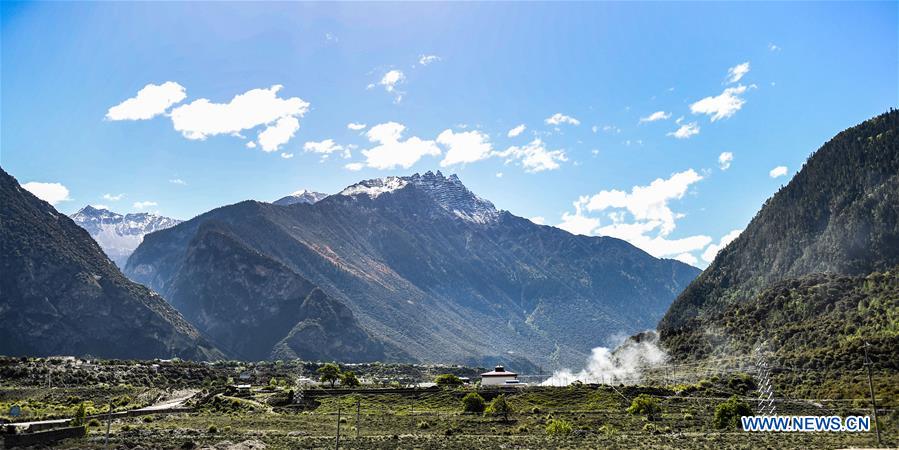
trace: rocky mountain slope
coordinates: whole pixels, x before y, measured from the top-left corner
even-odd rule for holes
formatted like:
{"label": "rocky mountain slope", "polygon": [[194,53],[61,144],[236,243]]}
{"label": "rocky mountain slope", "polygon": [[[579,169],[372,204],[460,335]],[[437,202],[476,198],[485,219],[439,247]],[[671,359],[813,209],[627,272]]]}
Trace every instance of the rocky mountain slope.
{"label": "rocky mountain slope", "polygon": [[85,230],[70,219],[22,188],[13,177],[0,168],[0,324],[0,354],[37,356],[54,355],[89,355],[108,358],[181,358],[202,360],[219,358],[223,355],[207,341],[176,311],[156,293],[125,278]]}
{"label": "rocky mountain slope", "polygon": [[227,224],[210,221],[202,224],[189,244],[180,268],[166,288],[167,298],[181,313],[232,358],[250,360],[301,358],[307,360],[337,360],[345,362],[361,362],[385,359],[384,346],[362,330],[350,310],[283,264],[248,247],[231,233]]}
{"label": "rocky mountain slope", "polygon": [[[351,311],[367,334],[381,340],[389,359],[454,362],[483,366],[503,361],[522,371],[582,363],[592,347],[609,343],[612,335],[651,329],[677,294],[694,278],[699,270],[676,261],[658,259],[616,238],[575,236],[554,227],[541,226],[501,210],[470,192],[457,177],[430,173],[364,181],[313,204],[300,203],[284,206],[249,201],[216,209],[170,229],[149,235],[129,260],[125,270],[131,278],[156,289],[186,312],[190,303],[209,315],[208,300],[233,295],[211,282],[202,287],[203,278],[194,278],[194,288],[206,291],[202,295],[179,290],[179,281],[187,271],[200,271],[215,279],[233,278],[235,283],[250,284],[250,273],[239,267],[218,267],[192,259],[191,252],[211,224],[227,233],[222,252],[248,252],[267,259],[279,272],[296,274]],[[255,301],[235,290],[234,305],[251,305]]]}
{"label": "rocky mountain slope", "polygon": [[72,220],[87,231],[100,246],[103,250],[120,268],[124,266],[129,256],[140,243],[146,234],[174,226],[182,221],[149,213],[131,213],[123,215],[102,208],[98,208],[88,205],[71,216]]}
{"label": "rocky mountain slope", "polygon": [[861,367],[864,341],[872,344],[872,357],[885,361],[899,362],[899,289],[895,275],[899,266],[899,111],[891,111],[838,134],[812,155],[797,175],[767,202],[741,235],[718,254],[713,263],[678,297],[658,326],[663,342],[679,359],[692,359],[715,355],[745,353],[761,343],[771,347],[776,356],[801,365],[828,362],[834,367]]}

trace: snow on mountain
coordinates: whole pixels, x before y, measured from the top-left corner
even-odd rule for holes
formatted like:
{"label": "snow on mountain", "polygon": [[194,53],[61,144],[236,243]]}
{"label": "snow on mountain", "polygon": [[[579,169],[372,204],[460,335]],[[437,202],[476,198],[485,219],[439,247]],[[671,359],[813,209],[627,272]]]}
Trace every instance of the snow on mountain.
{"label": "snow on mountain", "polygon": [[274,201],[273,204],[284,206],[300,203],[310,204],[314,204],[328,196],[327,194],[303,189]]}
{"label": "snow on mountain", "polygon": [[337,195],[350,196],[366,195],[373,199],[383,194],[396,191],[411,186],[425,193],[435,201],[441,208],[466,221],[484,224],[493,222],[498,218],[500,213],[490,201],[482,199],[466,188],[455,174],[445,177],[439,170],[435,173],[429,172],[405,177],[398,177],[394,176],[376,179],[366,180],[348,187]]}
{"label": "snow on mountain", "polygon": [[142,241],[144,236],[152,232],[172,227],[180,223],[180,220],[170,218],[149,213],[131,213],[123,215],[102,208],[98,208],[88,205],[71,216],[72,220],[87,231],[114,262],[120,267],[124,267],[126,260]]}

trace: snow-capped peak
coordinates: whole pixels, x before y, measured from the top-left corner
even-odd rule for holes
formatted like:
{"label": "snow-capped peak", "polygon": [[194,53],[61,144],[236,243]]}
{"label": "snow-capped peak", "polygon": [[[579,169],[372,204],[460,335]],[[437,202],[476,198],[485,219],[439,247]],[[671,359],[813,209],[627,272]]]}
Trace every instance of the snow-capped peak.
{"label": "snow-capped peak", "polygon": [[123,215],[102,208],[98,208],[88,205],[71,216],[72,220],[87,231],[93,237],[112,260],[122,267],[127,258],[142,241],[144,235],[156,231],[172,227],[182,222],[168,217],[147,213],[131,213]]}
{"label": "snow-capped peak", "polygon": [[384,178],[372,179],[363,181],[347,187],[339,193],[339,195],[348,196],[366,195],[372,198],[376,198],[382,194],[395,191],[404,187],[408,184],[407,177],[402,177],[391,176]]}
{"label": "snow-capped peak", "polygon": [[492,203],[477,196],[465,187],[455,174],[445,177],[439,170],[435,173],[430,171],[405,177],[399,177],[393,176],[363,181],[350,186],[341,191],[338,195],[349,196],[365,195],[371,198],[376,198],[383,194],[396,191],[411,186],[423,192],[433,199],[437,205],[443,209],[464,220],[479,223],[488,223],[498,219],[499,213]]}
{"label": "snow-capped peak", "polygon": [[273,204],[284,206],[299,203],[314,204],[328,196],[328,194],[302,189],[273,202]]}

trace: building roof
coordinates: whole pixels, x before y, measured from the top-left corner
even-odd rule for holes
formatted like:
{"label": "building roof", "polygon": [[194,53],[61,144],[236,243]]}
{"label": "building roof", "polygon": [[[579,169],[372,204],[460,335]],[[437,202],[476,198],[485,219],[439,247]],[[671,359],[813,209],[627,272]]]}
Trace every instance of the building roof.
{"label": "building roof", "polygon": [[517,378],[517,373],[511,372],[506,371],[503,366],[496,366],[494,370],[489,372],[483,373],[480,375],[483,377],[489,377],[510,376],[516,376]]}

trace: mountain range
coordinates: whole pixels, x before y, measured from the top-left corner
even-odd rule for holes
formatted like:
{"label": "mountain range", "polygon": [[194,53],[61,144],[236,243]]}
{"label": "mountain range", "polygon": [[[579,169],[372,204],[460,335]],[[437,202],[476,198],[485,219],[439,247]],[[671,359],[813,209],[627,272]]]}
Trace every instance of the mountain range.
{"label": "mountain range", "polygon": [[69,218],[21,187],[13,177],[0,168],[0,299],[0,354],[31,356],[64,355],[90,355],[111,358],[165,358],[178,357],[197,360],[221,359],[223,355],[158,294],[125,278],[86,231]]}
{"label": "mountain range", "polygon": [[[363,181],[318,201],[280,205],[248,201],[216,209],[171,228],[148,235],[126,263],[125,274],[159,292],[224,351],[241,358],[311,355],[297,336],[297,324],[304,324],[299,331],[318,330],[320,341],[311,347],[331,346],[327,354],[358,360],[378,359],[427,362],[452,362],[483,366],[501,361],[528,371],[582,363],[593,347],[610,343],[612,336],[652,328],[678,293],[698,274],[699,270],[675,260],[658,259],[617,238],[576,236],[499,210],[467,189],[457,177],[428,172],[405,177],[390,177]],[[320,307],[311,312],[302,307],[314,297]]]}
{"label": "mountain range", "polygon": [[120,268],[124,266],[127,259],[143,239],[146,234],[174,226],[182,221],[150,213],[131,213],[123,215],[110,211],[104,208],[99,208],[88,205],[81,209],[71,216],[72,220],[87,231],[100,246],[103,250]]}
{"label": "mountain range", "polygon": [[899,370],[899,185],[899,111],[892,110],[838,134],[810,156],[797,175],[766,202],[740,236],[719,252],[712,264],[680,294],[659,324],[662,343],[677,359],[686,361],[739,354],[755,354],[759,348],[769,352],[782,364],[814,370],[848,368],[860,369],[864,363],[865,346],[880,368]]}

